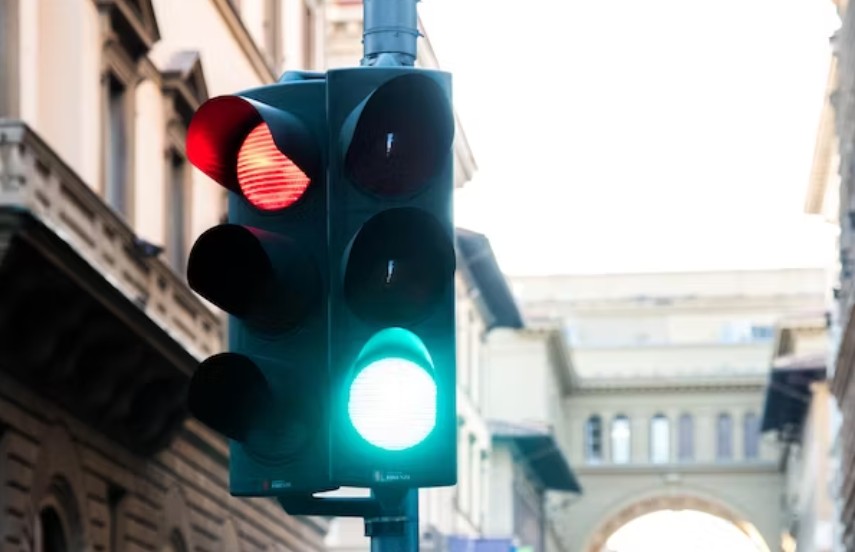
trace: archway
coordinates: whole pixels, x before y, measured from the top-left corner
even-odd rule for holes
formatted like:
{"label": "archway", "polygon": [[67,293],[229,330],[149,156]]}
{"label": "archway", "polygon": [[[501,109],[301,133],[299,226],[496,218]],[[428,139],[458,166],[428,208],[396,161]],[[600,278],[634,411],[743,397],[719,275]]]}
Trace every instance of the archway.
{"label": "archway", "polygon": [[61,518],[56,509],[51,506],[45,506],[40,513],[39,518],[41,549],[44,552],[68,552],[67,537],[67,531]]}
{"label": "archway", "polygon": [[607,545],[609,538],[634,521],[654,513],[665,512],[697,512],[727,522],[744,535],[747,541],[754,545],[757,552],[770,552],[769,546],[755,526],[732,508],[710,499],[692,495],[666,495],[648,497],[634,502],[627,506],[620,508],[594,531],[583,550],[587,552],[609,552]]}

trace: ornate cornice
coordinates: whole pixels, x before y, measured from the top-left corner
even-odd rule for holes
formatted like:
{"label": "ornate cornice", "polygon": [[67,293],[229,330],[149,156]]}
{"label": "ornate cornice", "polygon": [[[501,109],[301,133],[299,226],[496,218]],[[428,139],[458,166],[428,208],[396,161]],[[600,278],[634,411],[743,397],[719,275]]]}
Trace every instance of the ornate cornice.
{"label": "ornate cornice", "polygon": [[628,392],[642,394],[669,392],[693,392],[704,393],[720,391],[735,392],[733,391],[756,392],[762,391],[766,386],[766,377],[756,376],[758,377],[743,377],[738,379],[710,378],[699,377],[695,378],[671,379],[665,378],[644,380],[640,379],[614,380],[601,379],[595,380],[580,378],[580,382],[571,394],[575,395],[592,395]]}
{"label": "ornate cornice", "polygon": [[162,72],[162,86],[166,95],[173,103],[173,111],[181,120],[185,129],[189,124],[193,114],[208,98],[208,92],[199,52],[194,50],[175,52]]}
{"label": "ornate cornice", "polygon": [[137,59],[145,55],[160,38],[160,34],[151,0],[95,0],[96,5],[101,13],[105,14],[109,19],[113,34],[132,58]]}

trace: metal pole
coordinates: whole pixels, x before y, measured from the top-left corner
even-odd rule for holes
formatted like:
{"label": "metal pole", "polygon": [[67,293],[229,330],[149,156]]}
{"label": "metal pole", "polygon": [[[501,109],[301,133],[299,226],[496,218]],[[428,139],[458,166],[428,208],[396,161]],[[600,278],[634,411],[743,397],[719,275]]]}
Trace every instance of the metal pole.
{"label": "metal pole", "polygon": [[418,495],[418,489],[408,489],[400,501],[388,502],[384,503],[381,496],[376,495],[381,501],[382,516],[372,519],[366,518],[366,532],[371,538],[371,552],[418,552],[419,546]]}
{"label": "metal pole", "polygon": [[360,63],[364,66],[414,66],[417,52],[418,27],[417,0],[364,0],[364,29],[363,36],[364,56]]}

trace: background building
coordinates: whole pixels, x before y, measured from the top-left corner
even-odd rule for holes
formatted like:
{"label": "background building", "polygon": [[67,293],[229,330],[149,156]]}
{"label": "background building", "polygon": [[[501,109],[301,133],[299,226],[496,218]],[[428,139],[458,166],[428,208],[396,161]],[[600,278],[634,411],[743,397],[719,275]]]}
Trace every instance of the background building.
{"label": "background building", "polygon": [[763,414],[762,432],[775,431],[780,444],[781,465],[785,474],[784,521],[784,550],[797,550],[807,552],[831,552],[834,534],[833,466],[830,453],[832,442],[831,420],[834,404],[826,378],[827,323],[825,313],[799,315],[782,319],[778,325]]}
{"label": "background building", "polygon": [[0,7],[0,391],[0,549],[17,551],[114,550],[321,550],[328,523],[324,518],[289,518],[273,500],[232,498],[227,491],[227,443],[187,416],[185,386],[199,359],[222,349],[223,322],[185,286],[184,259],[197,234],[223,217],[226,192],[187,164],[183,141],[191,114],[208,97],[269,83],[285,68],[308,68],[323,59],[322,4],[303,0],[3,0]]}
{"label": "background building", "polygon": [[567,276],[517,278],[513,283],[529,325],[538,320],[558,320],[564,325],[575,374],[567,397],[566,452],[585,493],[562,511],[561,526],[571,551],[598,552],[612,533],[627,522],[649,512],[667,509],[695,509],[732,521],[756,542],[776,551],[781,539],[780,502],[785,482],[778,465],[778,451],[773,439],[761,440],[760,427],[765,388],[774,345],[775,325],[784,316],[823,310],[826,275],[819,269],[788,270]]}
{"label": "background building", "polygon": [[485,409],[492,430],[494,447],[491,457],[491,502],[486,533],[491,539],[504,538],[520,549],[535,552],[564,552],[572,549],[572,543],[566,542],[561,511],[577,499],[583,491],[567,459],[567,452],[571,447],[568,421],[569,395],[577,378],[570,357],[570,350],[560,327],[531,327],[523,330],[494,332],[489,338],[488,348],[490,375],[487,385]]}
{"label": "background building", "polygon": [[825,363],[834,399],[828,407],[830,448],[829,457],[833,498],[833,550],[848,550],[855,546],[855,510],[853,506],[853,472],[852,437],[841,431],[842,426],[855,423],[855,402],[850,374],[853,370],[852,345],[855,335],[852,324],[852,308],[855,303],[853,248],[855,244],[855,221],[852,217],[853,164],[853,139],[855,128],[855,104],[852,94],[855,89],[855,76],[851,64],[855,55],[855,15],[848,8],[848,0],[832,0],[842,24],[839,30],[831,37],[832,51],[824,101],[822,106],[805,202],[805,213],[819,215],[838,232],[838,257],[828,261],[831,268],[828,288],[829,342]]}

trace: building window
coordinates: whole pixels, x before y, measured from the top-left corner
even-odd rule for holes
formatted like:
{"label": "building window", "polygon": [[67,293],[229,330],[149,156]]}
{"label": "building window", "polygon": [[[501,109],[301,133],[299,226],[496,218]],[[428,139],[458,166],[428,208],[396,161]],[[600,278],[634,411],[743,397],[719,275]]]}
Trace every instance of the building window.
{"label": "building window", "polygon": [[593,415],[586,421],[585,442],[585,457],[588,463],[597,463],[601,462],[603,458],[602,435],[602,421],[601,417],[597,415]]}
{"label": "building window", "polygon": [[716,456],[717,460],[729,460],[733,458],[732,443],[733,439],[732,432],[732,419],[730,415],[726,413],[720,413],[717,419],[716,444]]}
{"label": "building window", "polygon": [[[187,131],[192,115],[208,98],[207,88],[202,70],[199,53],[195,51],[179,51],[169,58],[161,74],[162,81],[161,85],[167,109],[164,129],[166,137],[166,154],[164,174],[164,243],[168,263],[183,278],[186,274],[186,266],[193,225],[192,215],[193,175],[187,160],[185,148]],[[215,214],[206,212],[200,215],[218,219]],[[224,193],[222,208],[225,213],[227,204]]]}
{"label": "building window", "polygon": [[681,461],[689,461],[693,459],[694,455],[694,447],[693,420],[691,414],[682,414],[679,419],[678,424],[678,459]]}
{"label": "building window", "polygon": [[167,218],[168,222],[167,237],[168,235],[167,252],[170,264],[178,274],[184,275],[186,270],[187,247],[189,238],[189,188],[187,164],[185,158],[176,151],[171,151],[169,162]]}
{"label": "building window", "polygon": [[774,337],[774,326],[768,325],[756,325],[751,327],[751,336],[754,341],[771,341]]}
{"label": "building window", "polygon": [[109,527],[110,533],[109,542],[111,543],[110,550],[120,550],[122,547],[122,538],[124,534],[125,518],[127,501],[124,499],[127,494],[126,490],[116,485],[110,484],[108,488],[107,497],[107,504],[109,516]]}
{"label": "building window", "polygon": [[108,204],[117,212],[127,217],[129,213],[129,141],[128,111],[127,104],[128,96],[127,87],[114,76],[108,75],[105,138],[105,198]]}
{"label": "building window", "polygon": [[721,329],[721,342],[730,344],[743,343],[748,343],[751,339],[751,326],[750,322],[742,320],[743,321],[733,321],[725,323]]}
{"label": "building window", "polygon": [[41,510],[39,518],[41,529],[41,539],[42,543],[41,552],[68,552],[67,539],[62,522],[56,510],[51,507],[47,507]]}
{"label": "building window", "polygon": [[650,430],[650,460],[654,463],[667,463],[670,459],[670,424],[668,419],[662,414],[657,414],[651,419]]}
{"label": "building window", "polygon": [[137,84],[145,78],[147,53],[160,37],[155,15],[150,0],[137,0],[133,2],[103,1],[95,2],[101,21],[100,42],[103,46],[100,63],[101,91],[101,193],[106,203],[130,224],[134,223],[135,125],[135,100]]}
{"label": "building window", "polygon": [[619,415],[612,421],[610,434],[611,444],[612,462],[616,464],[625,464],[630,462],[631,456],[631,435],[630,422],[627,416],[623,415]]}
{"label": "building window", "polygon": [[747,413],[744,418],[744,454],[746,459],[755,459],[759,457],[759,442],[760,436],[759,417],[754,413]]}

